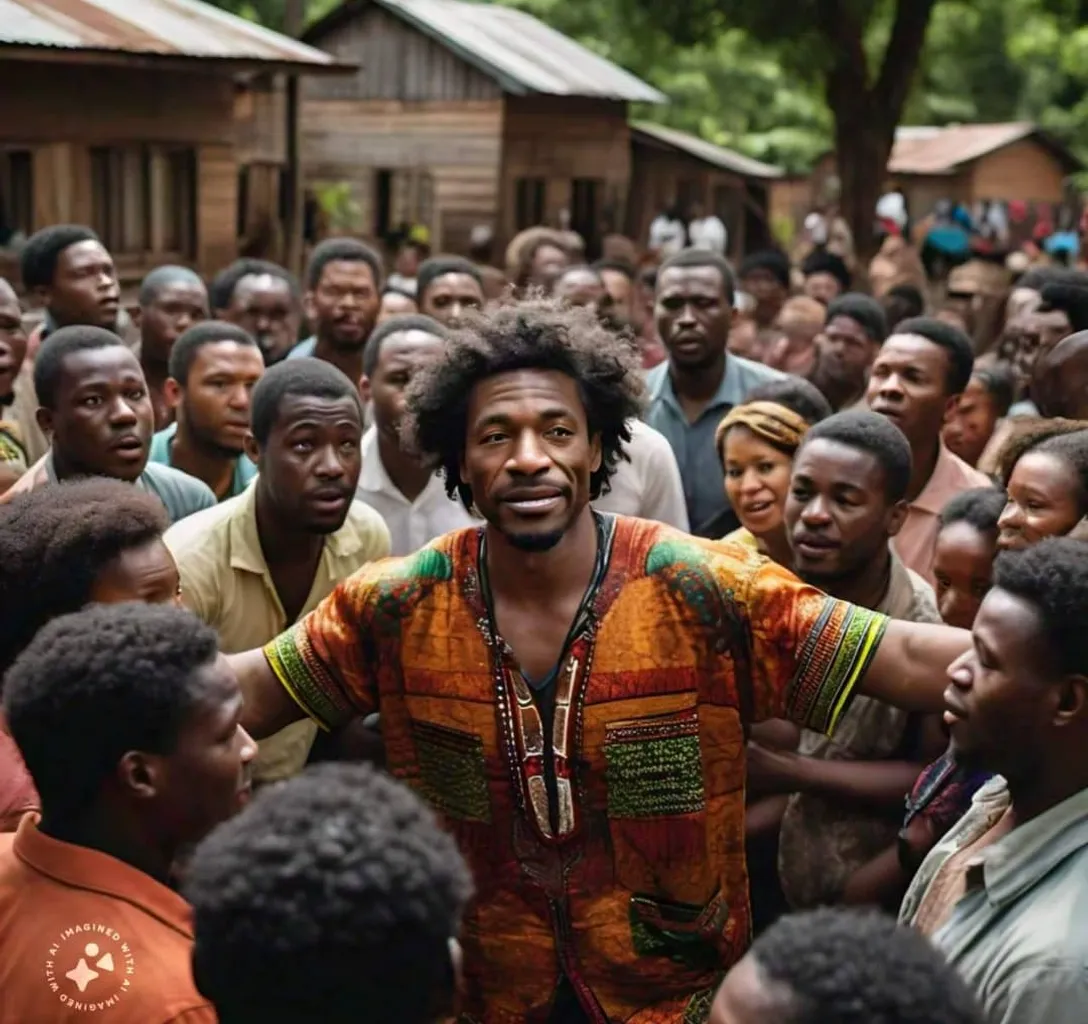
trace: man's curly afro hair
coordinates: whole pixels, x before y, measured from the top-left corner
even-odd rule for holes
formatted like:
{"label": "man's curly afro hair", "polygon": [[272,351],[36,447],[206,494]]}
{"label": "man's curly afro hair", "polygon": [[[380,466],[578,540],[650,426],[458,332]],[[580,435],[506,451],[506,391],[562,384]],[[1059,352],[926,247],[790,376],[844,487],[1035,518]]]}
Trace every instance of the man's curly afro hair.
{"label": "man's curly afro hair", "polygon": [[469,873],[453,839],[439,827],[433,814],[411,790],[366,764],[323,764],[262,793],[241,814],[219,827],[196,849],[183,890],[195,912],[194,976],[199,989],[215,1006],[221,1024],[295,1024],[304,1020],[329,1024],[427,1024],[441,1016],[456,988],[449,941],[457,937],[464,908],[472,889]]}
{"label": "man's curly afro hair", "polygon": [[186,717],[205,692],[200,670],[213,664],[218,656],[218,634],[191,613],[169,605],[126,603],[92,606],[49,622],[15,661],[4,680],[4,708],[10,729],[40,796],[45,818],[76,821],[92,808],[107,779],[115,774],[120,759],[131,750],[164,755],[172,752]]}
{"label": "man's curly afro hair", "polygon": [[789,1024],[983,1024],[983,1016],[972,994],[951,966],[924,936],[877,912],[830,908],[784,917],[754,942],[750,953],[767,979],[792,993],[790,1004],[776,1020]]}
{"label": "man's curly afro hair", "polygon": [[0,663],[0,676],[43,625],[55,617],[79,610],[88,603],[95,581],[105,567],[124,552],[141,547],[162,536],[170,523],[161,502],[154,496],[122,481],[95,478],[56,484],[18,497],[0,508]]}
{"label": "man's curly afro hair", "polygon": [[464,329],[453,332],[443,357],[414,377],[406,396],[405,436],[426,459],[443,472],[449,497],[459,496],[467,509],[474,503],[469,485],[460,478],[460,467],[466,443],[468,410],[473,388],[483,380],[507,372],[522,370],[558,371],[577,382],[591,436],[599,435],[602,453],[601,467],[591,475],[591,498],[607,493],[609,480],[631,437],[628,421],[641,413],[644,390],[635,347],[600,324],[590,308],[568,308],[550,300],[533,300],[502,306],[475,316]]}

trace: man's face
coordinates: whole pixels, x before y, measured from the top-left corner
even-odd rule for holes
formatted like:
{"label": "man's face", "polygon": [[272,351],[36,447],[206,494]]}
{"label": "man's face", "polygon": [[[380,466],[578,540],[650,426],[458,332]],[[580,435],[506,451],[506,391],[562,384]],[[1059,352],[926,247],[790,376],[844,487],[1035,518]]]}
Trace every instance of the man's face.
{"label": "man's face", "polygon": [[166,364],[176,340],[190,327],[207,319],[209,315],[207,290],[200,283],[179,281],[159,288],[154,298],[141,312],[141,346],[145,358],[150,357],[157,363]]}
{"label": "man's face", "polygon": [[638,329],[641,325],[641,309],[636,309],[635,286],[631,278],[617,270],[604,269],[600,271],[600,276],[611,299],[611,315],[618,324]]}
{"label": "man's face", "polygon": [[418,307],[416,301],[406,294],[390,289],[382,294],[376,323],[380,324],[395,316],[408,315],[418,313]]}
{"label": "man's face", "polygon": [[282,519],[302,531],[322,535],[334,533],[343,525],[353,500],[361,467],[362,420],[358,402],[349,397],[333,399],[299,395],[288,395],[282,398],[266,445],[261,449],[251,434],[247,436],[246,451],[259,467],[258,485]]}
{"label": "man's face", "polygon": [[998,522],[999,531],[998,546],[1001,550],[1024,550],[1049,537],[1063,536],[1071,531],[1082,519],[1082,501],[1079,478],[1068,464],[1054,453],[1030,451],[1017,461],[1007,484],[1007,502]]}
{"label": "man's face", "polygon": [[200,446],[215,454],[234,457],[242,454],[250,420],[252,390],[264,372],[264,362],[260,352],[254,345],[241,344],[231,339],[206,344],[197,349],[186,382],[171,381],[167,396],[176,408],[179,422]]}
{"label": "man's face", "polygon": [[199,670],[199,696],[181,723],[173,750],[165,755],[142,755],[149,765],[157,790],[151,811],[156,817],[156,831],[165,836],[174,844],[183,847],[199,841],[219,824],[234,816],[248,801],[252,792],[251,767],[257,752],[257,745],[241,725],[243,701],[237,680],[224,655],[220,654],[214,662]]}
{"label": "man's face", "polygon": [[856,576],[886,552],[889,538],[897,533],[905,517],[905,506],[888,501],[884,470],[873,454],[829,439],[817,438],[802,446],[794,462],[790,491],[786,499],[785,518],[793,552],[795,571],[808,582],[827,582]]}
{"label": "man's face", "polygon": [[577,382],[559,371],[520,370],[497,374],[476,384],[469,398],[465,444],[460,476],[470,489],[479,513],[514,546],[530,552],[548,550],[559,542],[590,499],[590,476],[600,468],[602,458],[599,437],[591,438]]}
{"label": "man's face", "polygon": [[100,475],[131,482],[138,478],[146,465],[154,422],[153,408],[142,371],[135,356],[121,343],[104,348],[72,352],[64,359],[56,392],[55,409],[39,409],[39,422],[45,432],[51,434],[54,454],[66,476]]}
{"label": "man's face", "polygon": [[1020,349],[1017,355],[1016,371],[1026,380],[1030,379],[1034,364],[1040,355],[1049,351],[1060,341],[1072,333],[1072,328],[1067,314],[1061,310],[1053,310],[1046,312],[1037,310],[1023,318],[1023,326],[1020,338]]}
{"label": "man's face", "polygon": [[23,327],[20,307],[14,292],[6,282],[0,279],[0,407],[10,404],[14,397],[14,384],[25,361],[28,339]]}
{"label": "man's face", "polygon": [[950,683],[945,692],[945,721],[950,727],[953,754],[961,764],[1002,774],[1015,784],[1033,778],[1045,756],[1061,700],[1061,687],[1044,639],[1043,624],[1037,610],[1026,601],[996,587],[983,600],[972,630],[972,649],[953,662],[948,671]]}
{"label": "man's face", "polygon": [[804,281],[804,294],[827,306],[842,293],[842,284],[833,274],[822,272],[807,275]]}
{"label": "man's face", "polygon": [[92,603],[109,604],[135,601],[151,604],[174,604],[180,607],[180,575],[172,555],[160,537],[139,546],[125,550],[101,569],[92,586],[91,599]]}
{"label": "man's face", "polygon": [[878,348],[859,323],[849,316],[834,316],[817,336],[816,342],[819,355],[819,372],[824,379],[859,392],[864,386]]}
{"label": "man's face", "polygon": [[760,326],[769,326],[774,320],[788,296],[788,290],[777,276],[768,270],[760,268],[750,271],[740,282],[741,289],[751,295],[756,301],[755,317]]}
{"label": "man's face", "polygon": [[592,308],[600,315],[608,315],[611,311],[611,298],[600,276],[594,271],[588,268],[577,268],[565,272],[555,282],[553,293],[555,297],[572,305]]}
{"label": "man's face", "polygon": [[922,336],[901,334],[890,337],[877,355],[871,372],[866,396],[869,407],[898,426],[908,438],[914,451],[920,451],[936,444],[945,421],[954,409],[958,398],[948,393],[949,355],[942,347]]}
{"label": "man's face", "polygon": [[327,341],[336,348],[352,351],[360,350],[365,344],[376,322],[381,301],[372,269],[367,262],[360,260],[335,260],[325,264],[315,288],[305,294],[307,315],[318,337]]}
{"label": "man's face", "polygon": [[971,629],[983,600],[991,587],[993,562],[996,554],[996,545],[994,535],[981,532],[970,522],[958,521],[942,528],[938,534],[934,551],[933,571],[936,581],[936,596],[942,620],[949,625],[965,629]]}
{"label": "man's face", "polygon": [[446,326],[455,327],[462,322],[467,312],[482,310],[484,303],[484,296],[482,286],[472,275],[465,273],[448,273],[436,278],[429,283],[424,294],[420,300],[422,313],[431,317]]}
{"label": "man's face", "polygon": [[546,293],[550,293],[557,278],[570,264],[570,258],[566,252],[557,246],[549,244],[543,244],[536,249],[531,260],[529,281],[530,285],[543,288]]}
{"label": "man's face", "polygon": [[112,257],[98,241],[82,241],[70,246],[59,255],[52,285],[44,290],[43,302],[59,326],[84,324],[113,330],[116,326],[120,305],[120,288]]}
{"label": "man's face", "polygon": [[970,465],[976,465],[992,435],[999,416],[992,396],[977,378],[972,378],[960,399],[959,403],[949,416],[943,430],[943,439],[947,447]]}
{"label": "man's face", "polygon": [[399,445],[400,430],[405,410],[405,393],[414,376],[423,368],[441,357],[445,349],[442,339],[425,331],[412,329],[387,336],[381,343],[373,376],[362,378],[363,399],[372,401],[375,424],[380,432]]}
{"label": "man's face", "polygon": [[708,267],[672,267],[661,273],[658,280],[655,313],[659,333],[673,363],[680,368],[695,370],[711,367],[723,357],[729,335],[732,311],[725,293],[725,283],[718,268]]}
{"label": "man's face", "polygon": [[271,275],[252,275],[239,280],[228,309],[222,313],[223,319],[243,328],[256,338],[268,365],[272,365],[285,357],[297,340],[300,318],[299,311],[289,283],[280,277]]}

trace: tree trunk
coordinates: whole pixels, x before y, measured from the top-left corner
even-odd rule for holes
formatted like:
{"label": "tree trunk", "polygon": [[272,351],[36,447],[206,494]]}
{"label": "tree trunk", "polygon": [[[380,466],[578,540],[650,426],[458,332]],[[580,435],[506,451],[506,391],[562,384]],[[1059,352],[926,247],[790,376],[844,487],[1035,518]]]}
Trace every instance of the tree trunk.
{"label": "tree trunk", "polygon": [[867,105],[859,105],[846,111],[836,112],[836,144],[838,175],[841,184],[840,211],[853,233],[859,269],[866,269],[877,248],[874,229],[876,204],[883,191],[896,123],[874,111],[867,113]]}
{"label": "tree trunk", "polygon": [[305,26],[305,14],[306,0],[285,0],[283,30],[284,34],[296,38],[300,37]]}

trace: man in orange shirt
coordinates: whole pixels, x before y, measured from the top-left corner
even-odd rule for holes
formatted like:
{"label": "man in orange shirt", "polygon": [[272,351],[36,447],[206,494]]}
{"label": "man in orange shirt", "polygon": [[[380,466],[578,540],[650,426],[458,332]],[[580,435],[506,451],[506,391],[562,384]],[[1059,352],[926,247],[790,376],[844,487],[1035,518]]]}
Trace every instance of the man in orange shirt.
{"label": "man in orange shirt", "polygon": [[257,747],[240,725],[242,699],[235,677],[217,650],[216,633],[179,608],[130,604],[93,607],[56,620],[45,627],[17,660],[5,679],[4,712],[41,798],[43,817],[26,816],[15,834],[0,837],[0,1024],[84,1022],[89,1012],[110,1024],[214,1024],[216,1015],[192,983],[190,907],[169,885],[178,858],[245,802],[249,794],[248,768]]}

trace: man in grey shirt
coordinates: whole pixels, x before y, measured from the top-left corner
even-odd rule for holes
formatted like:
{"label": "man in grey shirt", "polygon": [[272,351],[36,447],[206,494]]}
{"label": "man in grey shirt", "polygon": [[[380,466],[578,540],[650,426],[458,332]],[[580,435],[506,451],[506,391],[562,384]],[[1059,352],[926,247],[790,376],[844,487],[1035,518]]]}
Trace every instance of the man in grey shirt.
{"label": "man in grey shirt", "polygon": [[0,498],[0,502],[59,481],[90,476],[103,476],[129,482],[158,496],[173,523],[217,502],[211,490],[200,480],[167,466],[148,462],[154,419],[151,397],[138,359],[113,332],[93,326],[70,326],[55,331],[43,343],[34,365],[34,384],[39,404],[37,419],[51,441],[50,451]]}
{"label": "man in grey shirt", "polygon": [[724,473],[714,442],[716,427],[727,412],[745,401],[749,392],[765,382],[784,377],[778,370],[726,353],[735,291],[733,273],[724,257],[706,250],[685,250],[663,263],[657,278],[655,312],[658,330],[670,358],[646,375],[650,402],[644,419],[669,441],[679,466],[692,533],[717,539],[737,527],[724,492]]}
{"label": "man in grey shirt", "polygon": [[997,559],[993,587],[981,605],[972,630],[973,648],[950,666],[944,719],[951,731],[953,755],[961,766],[1000,773],[979,791],[969,812],[936,846],[923,863],[902,906],[900,918],[930,937],[974,990],[992,1024],[1080,1024],[1088,1019],[1088,757],[1088,635],[1084,628],[1084,610],[1088,603],[1088,544],[1063,537]]}

